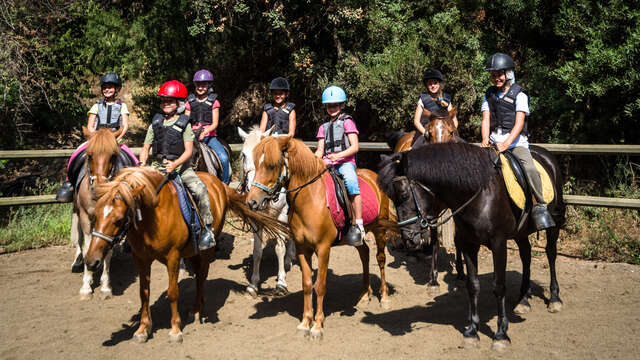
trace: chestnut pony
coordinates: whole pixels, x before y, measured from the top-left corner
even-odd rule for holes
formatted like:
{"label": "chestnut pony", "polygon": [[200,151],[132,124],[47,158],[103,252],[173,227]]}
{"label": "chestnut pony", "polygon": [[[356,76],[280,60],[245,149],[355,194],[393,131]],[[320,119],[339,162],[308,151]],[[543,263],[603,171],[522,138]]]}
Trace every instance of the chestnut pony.
{"label": "chestnut pony", "polygon": [[[120,148],[116,140],[122,129],[114,132],[107,128],[101,128],[94,132],[90,133],[87,128],[83,126],[83,133],[88,140],[85,164],[86,174],[74,193],[74,205],[72,219],[71,235],[72,243],[77,244],[76,259],[81,252],[84,257],[89,247],[92,224],[91,220],[93,216],[96,202],[94,198],[94,187],[105,182],[113,172],[117,158],[120,153]],[[109,267],[112,254],[110,250],[105,256],[100,283],[100,296],[105,299],[112,296],[109,275]],[[90,270],[84,265],[83,278],[83,284],[79,292],[81,300],[89,300],[92,296],[91,282],[93,278],[92,272],[98,268]]]}
{"label": "chestnut pony", "polygon": [[[287,195],[290,206],[289,221],[302,274],[302,284],[304,295],[304,309],[301,322],[297,327],[302,334],[309,335],[313,339],[320,339],[323,335],[323,303],[326,290],[326,280],[331,247],[338,236],[338,232],[327,207],[324,182],[320,178],[326,169],[325,165],[302,141],[288,137],[265,137],[254,149],[255,168],[254,183],[247,196],[247,202],[252,209],[265,209],[270,199],[278,196],[282,187],[287,189]],[[385,277],[385,257],[386,231],[394,228],[395,217],[391,220],[390,199],[380,191],[376,183],[377,175],[370,170],[358,169],[357,174],[370,185],[376,194],[380,207],[377,219],[371,224],[365,226],[365,230],[373,232],[377,247],[377,259],[381,275],[380,302],[383,307],[389,307],[388,289]],[[358,302],[367,302],[372,294],[369,282],[369,248],[365,242],[357,248],[363,267],[362,291]],[[312,282],[312,253],[318,256],[318,270],[315,287]],[[314,319],[312,299],[312,286],[317,294],[317,308]]]}
{"label": "chestnut pony", "polygon": [[[149,307],[149,289],[151,264],[155,259],[166,265],[169,279],[167,296],[171,304],[172,317],[169,338],[172,342],[182,342],[181,320],[178,310],[178,283],[179,263],[181,258],[189,258],[196,274],[197,296],[191,312],[197,320],[202,321],[201,313],[204,300],[203,288],[209,269],[209,264],[213,256],[213,248],[196,254],[187,226],[181,215],[175,188],[172,184],[164,184],[164,174],[150,167],[124,168],[113,181],[97,187],[96,192],[99,197],[95,209],[96,220],[89,250],[85,257],[85,263],[90,270],[98,268],[116,239],[128,231],[127,240],[131,245],[134,262],[139,273],[141,306],[139,327],[133,337],[138,342],[146,341],[152,330],[152,323]],[[199,172],[198,175],[207,187],[211,209],[214,220],[212,227],[217,238],[223,227],[226,211],[230,209],[244,219],[248,219],[272,232],[288,232],[287,227],[263,214],[251,211],[245,204],[244,197],[222,183],[210,174]]]}

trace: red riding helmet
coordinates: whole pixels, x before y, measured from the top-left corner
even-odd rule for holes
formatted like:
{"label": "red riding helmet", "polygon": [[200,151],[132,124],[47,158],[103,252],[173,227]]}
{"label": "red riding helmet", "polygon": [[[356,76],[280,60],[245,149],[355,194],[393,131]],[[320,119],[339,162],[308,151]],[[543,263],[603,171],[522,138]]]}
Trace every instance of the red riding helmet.
{"label": "red riding helmet", "polygon": [[157,94],[158,96],[182,99],[186,98],[188,96],[188,92],[186,86],[180,82],[176,80],[170,80],[172,81],[165,82],[160,88]]}

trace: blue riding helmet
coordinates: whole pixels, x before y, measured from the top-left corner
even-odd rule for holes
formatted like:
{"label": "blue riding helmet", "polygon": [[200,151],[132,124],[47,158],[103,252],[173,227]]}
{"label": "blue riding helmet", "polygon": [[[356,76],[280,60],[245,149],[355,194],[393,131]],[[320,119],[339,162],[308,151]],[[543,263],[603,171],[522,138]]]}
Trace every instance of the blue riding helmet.
{"label": "blue riding helmet", "polygon": [[343,89],[335,85],[331,85],[324,90],[322,94],[322,104],[335,103],[343,103],[347,101],[346,93]]}

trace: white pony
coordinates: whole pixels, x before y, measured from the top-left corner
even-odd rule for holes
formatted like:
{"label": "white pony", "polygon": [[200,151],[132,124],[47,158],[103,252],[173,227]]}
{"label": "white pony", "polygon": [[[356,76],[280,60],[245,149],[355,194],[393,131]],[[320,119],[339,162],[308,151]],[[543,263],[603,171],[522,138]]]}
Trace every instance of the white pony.
{"label": "white pony", "polygon": [[[254,233],[253,268],[250,283],[246,290],[252,297],[257,297],[260,278],[259,272],[263,249],[263,245],[273,242],[275,242],[275,250],[278,260],[278,273],[275,291],[277,295],[284,295],[288,293],[286,279],[285,264],[290,267],[292,260],[295,256],[295,247],[294,242],[282,237],[264,240],[262,237],[262,229],[257,229]],[[270,136],[273,127],[262,134],[258,127],[254,125],[248,134],[238,126],[238,132],[244,142],[241,154],[243,170],[242,177],[243,191],[249,191],[255,174],[255,168],[253,156],[253,150],[263,137]],[[268,210],[275,216],[277,215],[279,221],[288,222],[288,206],[286,193],[282,191],[277,200],[270,203]]]}

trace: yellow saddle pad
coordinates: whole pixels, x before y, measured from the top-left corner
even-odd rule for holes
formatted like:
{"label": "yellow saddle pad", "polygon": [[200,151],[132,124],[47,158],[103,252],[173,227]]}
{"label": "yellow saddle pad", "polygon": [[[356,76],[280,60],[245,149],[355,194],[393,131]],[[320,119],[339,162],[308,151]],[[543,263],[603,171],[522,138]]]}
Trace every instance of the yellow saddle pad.
{"label": "yellow saddle pad", "polygon": [[[503,154],[500,154],[500,158],[502,166],[502,172],[506,187],[510,197],[517,207],[524,210],[525,200],[524,192],[517,181],[512,169],[511,168],[508,161]],[[543,192],[543,197],[546,203],[553,201],[555,195],[553,185],[549,175],[542,165],[538,161],[534,159],[534,163],[541,179]]]}

